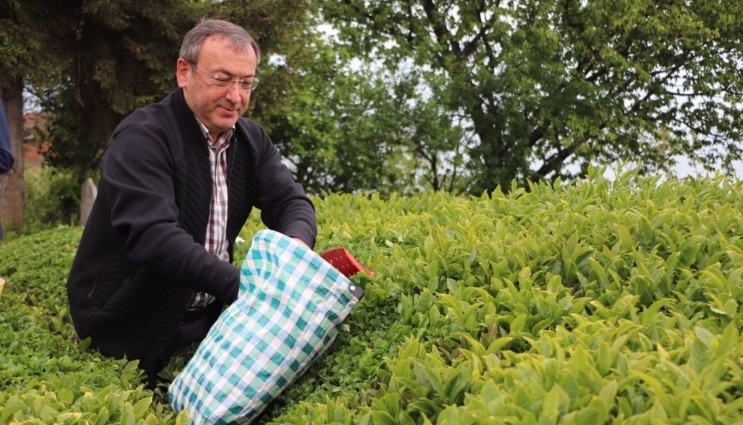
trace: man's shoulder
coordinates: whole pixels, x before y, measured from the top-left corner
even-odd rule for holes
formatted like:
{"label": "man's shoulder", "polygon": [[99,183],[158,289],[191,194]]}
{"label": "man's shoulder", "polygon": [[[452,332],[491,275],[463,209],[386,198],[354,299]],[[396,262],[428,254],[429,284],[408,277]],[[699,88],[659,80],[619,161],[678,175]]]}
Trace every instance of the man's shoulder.
{"label": "man's shoulder", "polygon": [[160,101],[146,105],[137,109],[123,119],[117,126],[114,132],[114,136],[123,131],[137,131],[136,129],[147,132],[177,132],[178,128],[184,125],[197,125],[192,113],[188,114],[188,110],[183,100],[179,99],[178,92],[172,92]]}
{"label": "man's shoulder", "polygon": [[239,131],[241,129],[246,132],[260,132],[264,133],[265,132],[261,125],[249,118],[245,117],[242,117],[237,120],[236,127]]}
{"label": "man's shoulder", "polygon": [[174,116],[178,114],[178,101],[174,91],[161,100],[141,107],[135,110],[121,121],[120,125],[130,125],[133,123],[141,123],[151,121],[155,123],[162,122],[162,119],[168,116]]}
{"label": "man's shoulder", "polygon": [[268,145],[273,145],[268,135],[262,126],[253,120],[246,117],[242,117],[235,123],[235,137],[240,141],[246,142],[252,145],[257,149],[261,149]]}

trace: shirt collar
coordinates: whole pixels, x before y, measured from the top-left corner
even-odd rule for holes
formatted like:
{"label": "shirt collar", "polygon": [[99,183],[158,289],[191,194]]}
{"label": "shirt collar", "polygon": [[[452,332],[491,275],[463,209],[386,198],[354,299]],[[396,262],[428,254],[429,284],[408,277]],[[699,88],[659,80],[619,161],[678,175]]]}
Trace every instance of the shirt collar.
{"label": "shirt collar", "polygon": [[[197,118],[196,119],[204,137],[210,144],[216,145],[219,140],[219,136],[215,141],[211,136],[209,131],[205,125]],[[235,126],[233,126],[222,134],[225,141],[229,142],[230,139],[235,130]]]}

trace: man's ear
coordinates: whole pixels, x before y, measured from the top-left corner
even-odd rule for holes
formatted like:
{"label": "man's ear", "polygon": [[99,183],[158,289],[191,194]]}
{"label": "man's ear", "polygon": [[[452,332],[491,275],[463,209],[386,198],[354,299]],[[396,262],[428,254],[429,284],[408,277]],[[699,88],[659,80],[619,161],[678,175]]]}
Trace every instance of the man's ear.
{"label": "man's ear", "polygon": [[192,66],[189,62],[182,58],[178,58],[176,66],[176,75],[177,79],[178,87],[183,88],[186,86],[189,80],[192,76]]}

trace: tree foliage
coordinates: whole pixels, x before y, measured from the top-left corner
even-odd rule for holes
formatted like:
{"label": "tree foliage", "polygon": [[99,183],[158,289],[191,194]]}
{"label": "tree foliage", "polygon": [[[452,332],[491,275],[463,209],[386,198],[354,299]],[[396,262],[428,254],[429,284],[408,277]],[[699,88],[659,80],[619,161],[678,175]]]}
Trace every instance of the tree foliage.
{"label": "tree foliage", "polygon": [[[300,182],[312,193],[339,192],[411,193],[429,189],[454,191],[459,183],[456,166],[461,166],[461,158],[452,157],[450,153],[457,148],[461,131],[434,101],[421,96],[419,82],[415,75],[402,73],[393,74],[371,61],[360,58],[338,43],[331,34],[318,31],[319,25],[313,25],[300,35],[302,40],[278,49],[284,54],[280,61],[267,65],[270,77],[254,95],[255,109]],[[448,161],[441,160],[443,155],[450,156]]]}
{"label": "tree foliage", "polygon": [[[158,99],[175,87],[173,68],[182,35],[202,16],[227,18],[245,26],[258,40],[265,55],[259,69],[264,82],[252,97],[250,116],[265,126],[288,160],[298,180],[312,192],[412,192],[424,189],[479,192],[510,186],[512,181],[582,177],[589,165],[631,160],[645,171],[670,170],[677,155],[691,156],[708,168],[728,167],[743,156],[740,145],[742,76],[740,42],[743,26],[743,0],[652,1],[648,0],[508,0],[393,0],[385,2],[358,0],[308,2],[301,0],[219,1],[66,0],[55,2],[4,0],[1,31],[0,87],[31,87],[53,119],[48,136],[54,144],[46,159],[49,164],[76,169],[81,179],[96,168],[103,148],[116,123],[135,108]],[[318,32],[317,7],[320,21],[331,24],[338,34]]]}
{"label": "tree foliage", "polygon": [[24,103],[22,93],[32,93],[36,98],[34,102],[42,108],[48,121],[41,138],[52,142],[51,148],[45,155],[46,165],[72,170],[80,183],[93,172],[97,172],[103,148],[114,128],[123,117],[138,107],[159,99],[175,87],[174,69],[182,36],[202,17],[225,18],[245,27],[257,40],[265,54],[270,55],[277,45],[293,37],[294,32],[303,26],[308,10],[306,0],[241,0],[207,1],[168,0],[153,2],[138,0],[0,0],[0,92],[6,105],[17,161],[12,172],[0,177],[0,220],[20,227],[24,214],[24,189],[22,136]]}
{"label": "tree foliage", "polygon": [[628,159],[636,161],[643,170],[670,170],[675,155],[689,155],[710,169],[719,164],[729,170],[732,162],[741,158],[740,133],[743,126],[739,112],[743,90],[741,39],[743,32],[743,0],[594,0],[590,1],[570,0],[396,0],[381,2],[362,0],[320,1],[325,19],[339,29],[341,39],[355,51],[386,64],[392,70],[411,60],[422,75],[437,102],[476,135],[474,144],[461,142],[472,164],[472,192],[509,186],[512,180],[584,176],[588,165]]}
{"label": "tree foliage", "polygon": [[288,49],[284,61],[269,71],[272,79],[285,79],[284,83],[263,88],[255,95],[256,112],[263,112],[262,121],[291,167],[296,179],[311,193],[370,191],[386,193],[404,190],[404,172],[388,165],[400,148],[400,126],[388,122],[395,110],[394,99],[387,94],[387,89],[357,70],[350,69],[342,51],[334,51],[319,35],[309,32],[304,35],[305,43],[297,44],[298,50]]}
{"label": "tree foliage", "polygon": [[[55,57],[63,63],[58,79],[36,85],[35,90],[42,100],[42,107],[52,114],[53,121],[47,136],[53,143],[46,159],[50,165],[75,168],[81,174],[97,165],[108,137],[121,119],[139,106],[158,100],[175,87],[174,69],[182,37],[203,16],[228,19],[244,27],[256,38],[263,49],[268,52],[302,23],[304,1],[300,0],[266,1],[252,2],[236,0],[220,2],[169,0],[154,3],[140,0],[83,0],[65,2],[54,25]],[[52,27],[51,18],[38,24]]]}

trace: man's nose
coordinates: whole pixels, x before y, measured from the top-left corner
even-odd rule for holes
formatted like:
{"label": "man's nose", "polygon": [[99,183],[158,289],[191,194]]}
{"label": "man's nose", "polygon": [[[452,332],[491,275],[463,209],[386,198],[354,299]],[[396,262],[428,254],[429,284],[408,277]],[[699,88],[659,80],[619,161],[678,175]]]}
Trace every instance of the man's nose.
{"label": "man's nose", "polygon": [[226,96],[228,100],[229,100],[234,104],[240,104],[242,100],[242,93],[237,82],[233,82],[227,91]]}

